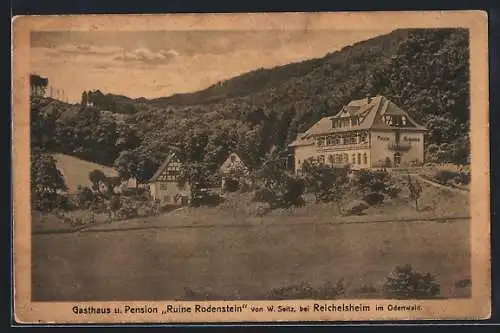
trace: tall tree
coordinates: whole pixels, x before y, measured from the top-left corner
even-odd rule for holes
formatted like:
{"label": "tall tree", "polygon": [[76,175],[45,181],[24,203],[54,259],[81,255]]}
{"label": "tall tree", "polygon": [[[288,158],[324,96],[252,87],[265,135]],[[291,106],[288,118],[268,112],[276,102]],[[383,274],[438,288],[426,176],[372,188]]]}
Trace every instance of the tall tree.
{"label": "tall tree", "polygon": [[82,92],[81,101],[81,105],[83,106],[87,106],[88,102],[88,96],[86,91],[84,91]]}
{"label": "tall tree", "polygon": [[67,187],[63,176],[57,168],[55,159],[49,153],[43,152],[36,148],[31,151],[31,199],[35,209],[47,209],[57,207],[56,199],[57,200],[58,191],[66,191]]}

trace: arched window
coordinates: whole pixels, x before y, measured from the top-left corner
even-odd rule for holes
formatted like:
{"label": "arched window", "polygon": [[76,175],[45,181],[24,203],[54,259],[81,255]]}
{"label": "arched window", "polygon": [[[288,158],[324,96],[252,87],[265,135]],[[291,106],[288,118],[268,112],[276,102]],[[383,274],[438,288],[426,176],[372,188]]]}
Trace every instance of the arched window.
{"label": "arched window", "polygon": [[353,153],[352,156],[352,164],[356,164],[356,154]]}
{"label": "arched window", "polygon": [[364,153],[363,156],[363,161],[365,165],[368,164],[367,159],[367,153]]}
{"label": "arched window", "polygon": [[344,163],[348,164],[347,163],[349,162],[348,154],[346,153],[344,153]]}
{"label": "arched window", "polygon": [[358,164],[361,164],[361,155],[359,152],[357,156],[358,158]]}

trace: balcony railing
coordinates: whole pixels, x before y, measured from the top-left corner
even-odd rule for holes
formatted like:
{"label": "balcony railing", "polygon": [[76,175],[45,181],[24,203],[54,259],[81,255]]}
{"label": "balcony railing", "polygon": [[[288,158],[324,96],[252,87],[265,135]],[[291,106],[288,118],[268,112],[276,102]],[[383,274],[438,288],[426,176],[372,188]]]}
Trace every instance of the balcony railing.
{"label": "balcony railing", "polygon": [[392,143],[388,143],[388,148],[389,150],[402,151],[408,150],[411,148],[411,144],[409,143],[402,143],[390,142]]}
{"label": "balcony railing", "polygon": [[318,151],[322,151],[320,152],[327,151],[334,151],[351,150],[364,149],[368,149],[370,144],[366,143],[360,143],[358,144],[349,144],[333,145],[329,145],[317,146],[316,149]]}

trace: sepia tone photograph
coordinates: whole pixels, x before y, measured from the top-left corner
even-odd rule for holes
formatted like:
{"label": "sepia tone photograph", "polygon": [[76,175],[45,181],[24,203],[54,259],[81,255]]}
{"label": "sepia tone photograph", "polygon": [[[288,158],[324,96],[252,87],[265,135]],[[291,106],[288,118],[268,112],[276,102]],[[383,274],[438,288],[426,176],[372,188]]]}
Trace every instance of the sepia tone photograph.
{"label": "sepia tone photograph", "polygon": [[[318,314],[317,319],[353,320],[364,311],[387,316],[440,318],[439,310],[431,310],[431,302],[472,302],[463,318],[489,316],[489,190],[487,119],[486,43],[466,22],[472,22],[486,35],[486,18],[476,12],[450,13],[451,26],[445,13],[429,13],[429,25],[410,14],[364,13],[365,24],[354,24],[358,18],[339,13],[323,14],[316,22],[314,14],[276,14],[204,15],[136,16],[86,17],[19,18],[25,22],[19,56],[18,86],[17,133],[18,164],[13,164],[23,201],[14,202],[15,238],[24,237],[17,253],[25,260],[16,266],[25,304],[66,304],[64,318],[75,321],[94,316],[156,314],[163,321],[168,314],[215,313],[222,322],[226,312],[279,320],[279,315]],[[390,14],[409,24],[376,24]],[[479,39],[479,61],[471,58],[474,41]],[[327,15],[339,16],[335,25]],[[108,304],[122,304],[119,311]]]}

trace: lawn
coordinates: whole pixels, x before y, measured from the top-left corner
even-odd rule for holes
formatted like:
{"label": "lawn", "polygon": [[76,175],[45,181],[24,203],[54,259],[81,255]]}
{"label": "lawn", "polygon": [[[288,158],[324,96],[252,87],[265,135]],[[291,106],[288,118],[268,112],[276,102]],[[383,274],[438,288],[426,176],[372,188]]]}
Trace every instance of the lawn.
{"label": "lawn", "polygon": [[63,175],[69,192],[74,193],[78,185],[91,187],[91,183],[89,179],[89,173],[97,169],[102,171],[107,177],[115,177],[119,175],[116,170],[112,168],[80,159],[75,157],[63,154],[53,154],[56,161],[56,166]]}
{"label": "lawn", "polygon": [[42,235],[33,235],[32,252],[33,301],[119,300],[154,300],[183,299],[186,288],[201,293],[213,294],[229,298],[258,298],[271,289],[306,282],[314,286],[322,285],[328,280],[334,282],[344,277],[348,296],[364,285],[370,285],[379,290],[386,276],[398,265],[409,263],[418,271],[434,273],[441,286],[441,297],[458,296],[454,283],[470,277],[470,260],[468,220],[455,220],[447,222],[417,221],[413,222],[391,222],[318,225],[296,224],[232,226],[189,228],[172,228]]}

